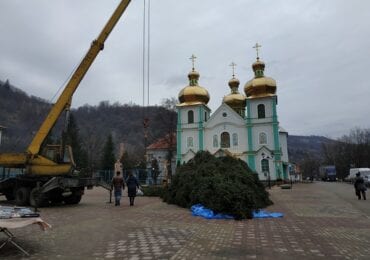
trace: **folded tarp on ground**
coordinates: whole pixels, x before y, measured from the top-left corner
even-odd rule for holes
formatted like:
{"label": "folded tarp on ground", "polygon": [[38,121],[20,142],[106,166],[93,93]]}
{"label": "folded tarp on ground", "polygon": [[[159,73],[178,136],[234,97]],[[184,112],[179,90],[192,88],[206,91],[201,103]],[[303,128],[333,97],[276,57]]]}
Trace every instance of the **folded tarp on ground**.
{"label": "folded tarp on ground", "polygon": [[275,212],[270,212],[263,210],[259,210],[261,211],[254,211],[253,214],[253,218],[279,218],[283,217],[283,213]]}
{"label": "folded tarp on ground", "polygon": [[205,207],[201,204],[196,204],[191,207],[192,215],[195,216],[200,216],[207,219],[234,219],[234,217],[230,215],[218,213],[219,214],[215,214],[212,210]]}
{"label": "folded tarp on ground", "polygon": [[[233,219],[235,218],[231,215],[225,214],[220,213],[216,214],[212,210],[205,207],[201,204],[196,204],[191,207],[192,215],[195,216],[200,216],[207,219]],[[278,218],[283,217],[283,213],[273,212],[269,212],[262,210],[258,211],[254,211],[253,214],[253,218]]]}

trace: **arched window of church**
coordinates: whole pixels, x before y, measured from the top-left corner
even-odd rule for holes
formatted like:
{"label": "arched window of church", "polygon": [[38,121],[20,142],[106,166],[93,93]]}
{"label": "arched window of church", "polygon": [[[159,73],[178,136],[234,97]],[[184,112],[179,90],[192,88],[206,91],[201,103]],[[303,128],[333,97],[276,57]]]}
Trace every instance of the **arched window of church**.
{"label": "arched window of church", "polygon": [[237,133],[233,133],[232,136],[233,147],[234,146],[238,146],[238,137]]}
{"label": "arched window of church", "polygon": [[261,162],[261,169],[263,173],[265,173],[269,172],[269,163],[267,159],[262,159]]}
{"label": "arched window of church", "polygon": [[267,144],[267,137],[266,133],[262,132],[259,134],[259,144]]}
{"label": "arched window of church", "polygon": [[217,148],[218,146],[218,137],[219,136],[215,135],[213,137],[213,147]]}
{"label": "arched window of church", "polygon": [[259,104],[257,108],[258,110],[258,118],[265,118],[265,108],[264,104]]}
{"label": "arched window of church", "polygon": [[230,146],[230,134],[228,132],[224,132],[222,133],[221,134],[221,148],[229,148]]}
{"label": "arched window of church", "polygon": [[194,123],[194,113],[191,109],[189,112],[188,110],[188,123]]}
{"label": "arched window of church", "polygon": [[192,137],[188,137],[187,140],[187,146],[188,148],[193,147],[193,138]]}
{"label": "arched window of church", "polygon": [[205,112],[204,115],[205,118],[204,121],[207,121],[207,112]]}

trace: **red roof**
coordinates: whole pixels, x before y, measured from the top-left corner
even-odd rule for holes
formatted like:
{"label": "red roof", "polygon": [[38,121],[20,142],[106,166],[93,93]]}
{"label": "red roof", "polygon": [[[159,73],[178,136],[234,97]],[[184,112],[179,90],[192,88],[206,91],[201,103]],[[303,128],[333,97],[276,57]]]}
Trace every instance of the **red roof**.
{"label": "red roof", "polygon": [[147,149],[166,149],[170,148],[171,143],[172,141],[172,148],[176,148],[176,134],[172,134],[172,140],[169,139],[169,135],[166,135],[166,137],[161,138],[156,141],[147,147]]}

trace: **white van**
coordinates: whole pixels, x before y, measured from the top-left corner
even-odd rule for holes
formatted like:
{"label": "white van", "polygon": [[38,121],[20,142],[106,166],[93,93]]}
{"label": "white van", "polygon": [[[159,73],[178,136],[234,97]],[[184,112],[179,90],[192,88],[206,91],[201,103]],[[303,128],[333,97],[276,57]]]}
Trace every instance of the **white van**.
{"label": "white van", "polygon": [[354,182],[355,177],[356,179],[356,175],[359,171],[361,176],[364,178],[365,182],[369,182],[370,180],[370,168],[351,168],[348,176],[345,178],[347,181]]}

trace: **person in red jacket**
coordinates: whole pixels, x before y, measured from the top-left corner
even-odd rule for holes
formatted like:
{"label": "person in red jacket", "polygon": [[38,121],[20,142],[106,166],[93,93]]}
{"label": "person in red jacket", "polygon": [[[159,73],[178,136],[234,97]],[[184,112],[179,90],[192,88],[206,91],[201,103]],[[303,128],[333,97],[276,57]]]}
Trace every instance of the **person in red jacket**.
{"label": "person in red jacket", "polygon": [[111,188],[114,189],[115,205],[115,206],[119,206],[120,205],[120,201],[122,196],[122,191],[123,191],[125,187],[124,180],[119,171],[117,171],[116,174],[117,175],[113,177],[111,185]]}

